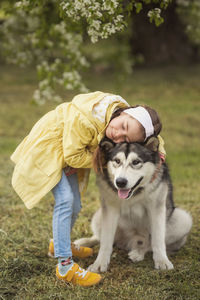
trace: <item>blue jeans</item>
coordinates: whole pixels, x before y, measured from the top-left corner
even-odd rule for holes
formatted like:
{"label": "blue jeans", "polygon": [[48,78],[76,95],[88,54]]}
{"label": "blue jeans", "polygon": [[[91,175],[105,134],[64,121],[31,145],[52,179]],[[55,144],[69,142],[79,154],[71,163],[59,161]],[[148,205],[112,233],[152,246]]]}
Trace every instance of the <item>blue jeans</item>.
{"label": "blue jeans", "polygon": [[77,174],[73,174],[69,176],[64,175],[66,174],[62,170],[62,175],[61,179],[58,183],[53,189],[52,191],[55,199],[55,203],[53,215],[53,229],[54,251],[54,257],[68,257],[72,256],[71,247],[71,240],[70,236],[71,234],[71,230],[74,224],[79,212],[80,212],[81,206],[80,196],[78,183]]}

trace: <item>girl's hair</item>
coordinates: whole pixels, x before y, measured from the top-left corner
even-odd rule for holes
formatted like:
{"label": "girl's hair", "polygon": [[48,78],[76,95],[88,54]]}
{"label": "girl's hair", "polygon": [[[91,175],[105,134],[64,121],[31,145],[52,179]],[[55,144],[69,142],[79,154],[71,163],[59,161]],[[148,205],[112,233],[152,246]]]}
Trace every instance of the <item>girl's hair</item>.
{"label": "girl's hair", "polygon": [[120,108],[115,111],[112,115],[110,121],[116,117],[118,117],[123,111],[128,109],[131,108],[135,108],[139,106],[141,106],[145,108],[148,112],[151,118],[154,129],[154,133],[153,136],[157,136],[160,132],[162,128],[162,124],[160,119],[156,111],[152,108],[146,105],[134,105],[136,106],[131,106],[127,108]]}
{"label": "girl's hair", "polygon": [[[154,129],[154,133],[152,136],[158,136],[162,128],[162,124],[160,119],[156,111],[152,108],[146,105],[135,105],[137,106],[132,106],[124,108],[120,108],[115,111],[112,115],[110,121],[115,118],[119,116],[123,111],[128,109],[129,108],[134,108],[140,106],[144,107],[148,112],[151,118]],[[99,146],[98,146],[95,151],[93,155],[93,167],[96,172],[98,172],[99,169],[102,173],[105,163],[104,159],[103,154]],[[140,126],[144,129],[142,125]],[[151,136],[150,137],[147,138],[149,139]]]}

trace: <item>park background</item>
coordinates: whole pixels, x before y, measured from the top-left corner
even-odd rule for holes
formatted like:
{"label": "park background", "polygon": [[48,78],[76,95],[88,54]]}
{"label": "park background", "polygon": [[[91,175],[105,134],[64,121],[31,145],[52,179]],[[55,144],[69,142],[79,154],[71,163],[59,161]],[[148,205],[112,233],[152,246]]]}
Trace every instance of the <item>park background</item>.
{"label": "park background", "polygon": [[[53,207],[53,198],[50,193],[33,210],[27,210],[11,187],[11,180],[13,165],[10,160],[10,155],[40,117],[59,104],[47,99],[38,103],[33,98],[34,92],[39,88],[34,62],[24,68],[5,62],[4,53],[0,51],[0,198],[0,299],[120,299],[165,300],[199,299],[200,291],[200,226],[199,222],[200,206],[200,79],[200,62],[198,33],[195,37],[186,33],[187,23],[194,21],[198,29],[198,19],[181,18],[178,14],[178,1],[173,1],[163,13],[164,21],[158,28],[145,17],[150,7],[146,6],[137,15],[133,14],[127,30],[93,44],[84,35],[83,52],[89,62],[89,66],[80,72],[89,91],[100,90],[120,95],[131,104],[146,104],[152,106],[159,112],[163,125],[162,135],[165,141],[168,163],[174,187],[174,200],[176,205],[189,211],[193,218],[193,226],[185,246],[175,255],[169,257],[174,265],[174,270],[166,271],[153,270],[152,253],[147,254],[143,262],[133,263],[128,259],[126,252],[115,248],[112,255],[109,271],[103,275],[103,281],[99,286],[86,289],[64,284],[56,280],[55,273],[56,261],[47,256],[49,240],[52,236],[51,228]],[[90,222],[93,214],[99,206],[99,194],[95,182],[95,175],[92,171],[87,193],[82,202],[83,207],[72,234],[72,239],[91,235]],[[65,101],[70,101],[79,91],[77,86],[70,90],[62,89],[61,94]],[[94,257],[76,261],[84,268],[91,264],[99,251],[96,246]],[[5,14],[5,6],[0,9],[0,29],[8,18]],[[5,3],[14,3],[14,1],[2,1]],[[156,6],[153,0],[149,5]]]}

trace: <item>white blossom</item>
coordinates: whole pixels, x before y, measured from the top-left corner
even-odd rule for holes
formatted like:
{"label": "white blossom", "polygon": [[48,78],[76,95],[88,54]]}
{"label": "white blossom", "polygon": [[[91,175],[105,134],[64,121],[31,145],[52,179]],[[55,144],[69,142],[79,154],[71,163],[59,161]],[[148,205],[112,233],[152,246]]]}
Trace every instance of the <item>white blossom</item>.
{"label": "white blossom", "polygon": [[[21,66],[36,65],[39,81],[38,89],[34,93],[33,97],[37,103],[43,104],[46,101],[54,101],[58,102],[62,100],[60,95],[56,95],[58,90],[78,90],[82,92],[87,92],[88,90],[82,82],[81,70],[89,65],[83,51],[83,39],[81,30],[86,29],[89,37],[92,43],[96,43],[102,39],[106,39],[115,34],[125,30],[128,14],[131,10],[127,12],[126,8],[128,4],[137,2],[133,0],[128,1],[116,0],[47,0],[44,7],[43,1],[21,0],[17,1],[8,1],[9,5],[13,7],[13,12],[8,14],[0,28],[2,51],[7,55],[9,62],[15,63]],[[184,11],[187,27],[187,31],[196,43],[200,43],[200,18],[199,13],[200,9],[199,0],[177,0],[180,6]],[[155,22],[162,22],[161,11],[162,7],[166,6],[171,0],[154,1],[161,4],[161,6],[150,11],[148,15],[151,20]],[[128,57],[126,47],[120,47],[121,54],[119,58],[121,65],[129,73],[132,65]],[[93,56],[94,58],[101,59],[103,55],[97,49]],[[189,18],[184,8],[190,8],[192,2],[195,9],[191,10]],[[48,14],[48,3],[52,10]]]}

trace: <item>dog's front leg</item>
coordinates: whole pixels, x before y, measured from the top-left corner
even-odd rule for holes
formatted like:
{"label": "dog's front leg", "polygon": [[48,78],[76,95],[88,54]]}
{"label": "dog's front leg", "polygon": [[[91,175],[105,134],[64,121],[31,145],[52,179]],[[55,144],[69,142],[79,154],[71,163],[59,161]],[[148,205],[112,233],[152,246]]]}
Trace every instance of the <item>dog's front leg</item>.
{"label": "dog's front leg", "polygon": [[164,270],[165,269],[173,269],[173,265],[169,260],[167,256],[166,249],[165,237],[166,231],[166,213],[165,200],[160,203],[154,200],[149,202],[148,212],[149,214],[151,230],[151,242],[153,254],[154,264],[155,262],[155,268],[158,269]]}
{"label": "dog's front leg", "polygon": [[88,269],[93,272],[106,272],[108,268],[109,262],[110,264],[110,259],[112,252],[114,240],[115,235],[118,223],[120,212],[119,208],[117,207],[109,206],[111,207],[104,206],[102,209],[101,231],[100,240],[100,247],[98,255],[95,261],[92,265],[90,265]]}

